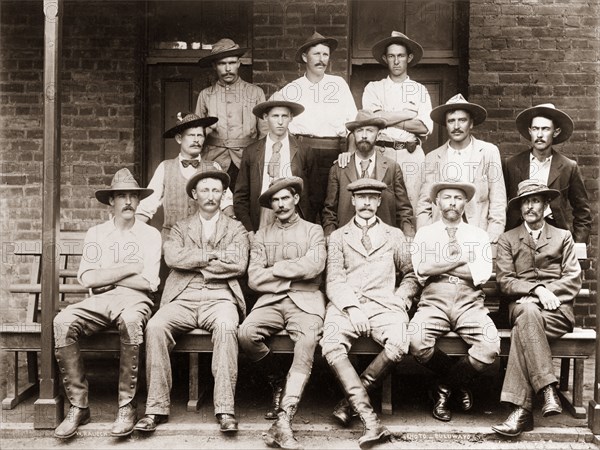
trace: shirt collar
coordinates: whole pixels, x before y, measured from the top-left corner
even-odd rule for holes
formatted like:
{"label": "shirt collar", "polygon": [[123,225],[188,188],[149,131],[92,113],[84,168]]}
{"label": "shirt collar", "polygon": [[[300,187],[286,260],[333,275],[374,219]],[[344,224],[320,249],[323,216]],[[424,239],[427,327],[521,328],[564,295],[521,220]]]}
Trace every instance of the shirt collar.
{"label": "shirt collar", "polygon": [[210,219],[204,219],[200,213],[198,213],[201,223],[206,224],[213,224],[217,222],[220,217],[220,211],[216,211],[218,212]]}
{"label": "shirt collar", "polygon": [[397,82],[393,81],[389,75],[385,78],[385,79],[387,83],[393,85],[405,83],[411,81],[410,77],[407,74],[407,77],[401,82]]}
{"label": "shirt collar", "polygon": [[221,80],[216,81],[216,85],[220,87],[221,88],[225,89],[228,87],[236,88],[239,83],[240,83],[241,79],[241,78],[238,74],[238,77],[236,81],[234,83],[230,84],[226,84],[221,82]]}
{"label": "shirt collar", "polygon": [[533,153],[533,151],[531,151],[530,154],[530,161],[535,163],[540,164],[550,163],[553,155],[554,154],[550,153],[550,157],[549,155],[545,160],[541,161],[537,159]]}
{"label": "shirt collar", "polygon": [[197,160],[201,161],[201,155],[200,153],[197,157],[191,158],[185,158],[181,153],[177,156],[179,157],[179,161],[188,160]]}
{"label": "shirt collar", "polygon": [[469,135],[469,139],[470,139],[469,143],[465,148],[461,149],[456,149],[451,145],[451,141],[448,142],[448,149],[452,154],[457,155],[465,155],[471,152],[471,150],[473,147],[473,137]]}
{"label": "shirt collar", "polygon": [[283,223],[278,219],[276,218],[274,223],[280,228],[288,228],[298,223],[300,218],[298,213],[296,212],[290,219],[287,223]]}
{"label": "shirt collar", "polygon": [[529,227],[527,222],[525,221],[522,223],[524,224],[526,229],[530,235],[536,239],[539,239],[545,227],[545,220],[542,226],[539,230],[533,230]]}
{"label": "shirt collar", "polygon": [[[266,137],[266,145],[267,145],[270,150],[276,141],[272,139],[269,132]],[[287,146],[289,142],[289,130],[281,141],[282,145],[282,148]]]}
{"label": "shirt collar", "polygon": [[370,219],[368,221],[364,219],[357,215],[356,216],[355,214],[354,219],[358,225],[363,226],[369,225],[367,226],[373,226],[378,220],[377,216],[374,216]]}

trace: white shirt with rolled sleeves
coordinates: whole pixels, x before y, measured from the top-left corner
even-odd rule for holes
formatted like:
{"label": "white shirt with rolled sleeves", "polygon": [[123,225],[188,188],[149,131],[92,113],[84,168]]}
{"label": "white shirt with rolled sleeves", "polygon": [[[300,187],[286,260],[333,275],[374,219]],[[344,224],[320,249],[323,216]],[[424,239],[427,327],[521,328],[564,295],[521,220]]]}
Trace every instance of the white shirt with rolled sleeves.
{"label": "white shirt with rolled sleeves", "polygon": [[136,263],[143,262],[143,270],[140,275],[148,282],[152,292],[157,290],[159,283],[159,272],[162,242],[160,232],[156,229],[137,219],[129,230],[123,231],[116,228],[112,219],[101,224],[94,226],[88,230],[85,237],[81,260],[78,272],[78,281],[82,283],[81,276],[87,271],[95,269],[105,269],[120,266],[129,263]]}
{"label": "white shirt with rolled sleeves", "polygon": [[[469,256],[467,264],[470,270],[474,286],[482,285],[489,280],[493,268],[491,246],[487,232],[476,226],[461,221],[457,228],[456,237],[462,253],[466,252]],[[422,227],[417,232],[411,247],[413,268],[419,282],[424,285],[429,277],[419,274],[419,268],[421,263],[432,258],[444,264],[448,261],[456,261],[460,256],[449,256],[449,237],[444,223],[440,220]]]}
{"label": "white shirt with rolled sleeves", "polygon": [[313,84],[305,75],[287,84],[280,90],[274,93],[269,100],[282,100],[299,103],[305,107],[305,111],[293,119],[289,125],[289,131],[293,134],[311,135],[317,137],[345,137],[348,132],[344,123],[355,120],[357,109],[350,88],[343,78],[335,75],[325,74],[322,80]]}
{"label": "white shirt with rolled sleeves", "polygon": [[[151,219],[162,204],[164,194],[165,172],[163,160],[155,170],[154,174],[147,187],[154,190],[152,194],[146,198],[140,201],[136,213],[147,217]],[[229,187],[223,194],[220,206],[221,210],[233,205],[233,195]],[[179,164],[179,168],[182,175],[186,180],[190,179],[197,169],[190,165],[184,169],[183,164]],[[184,159],[180,153],[179,158],[180,161]],[[199,155],[197,158],[192,158],[202,161]],[[184,191],[181,195],[187,195]]]}

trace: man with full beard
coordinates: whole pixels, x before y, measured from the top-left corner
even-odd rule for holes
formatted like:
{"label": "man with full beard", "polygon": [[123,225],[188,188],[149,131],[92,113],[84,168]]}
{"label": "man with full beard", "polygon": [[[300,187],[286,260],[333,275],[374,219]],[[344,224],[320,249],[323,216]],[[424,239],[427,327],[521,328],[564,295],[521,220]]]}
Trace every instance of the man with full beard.
{"label": "man with full beard", "polygon": [[[452,392],[456,393],[459,405],[464,412],[472,408],[473,401],[469,386],[475,377],[493,363],[499,351],[500,341],[494,324],[484,303],[483,285],[492,274],[492,259],[488,235],[484,230],[461,220],[466,205],[473,197],[476,190],[474,184],[463,182],[439,182],[432,185],[430,199],[441,210],[441,219],[418,230],[415,236],[412,261],[415,273],[420,283],[424,286],[417,310],[409,326],[411,336],[410,351],[420,363],[434,372],[441,378],[433,394],[433,417],[444,422],[451,420],[449,402]],[[435,346],[437,338],[453,330],[470,346],[468,355],[455,362],[445,353]]]}
{"label": "man with full beard", "polygon": [[367,110],[362,110],[357,113],[355,121],[346,123],[346,128],[354,135],[356,143],[356,151],[351,155],[349,163],[343,168],[335,163],[330,170],[324,209],[322,216],[325,235],[329,236],[332,232],[348,223],[354,215],[354,209],[352,205],[352,194],[347,188],[349,184],[361,178],[370,178],[378,180],[386,184],[387,188],[381,192],[381,203],[377,211],[377,215],[384,223],[401,229],[405,236],[412,238],[414,234],[413,218],[413,210],[406,191],[401,168],[397,163],[376,151],[375,142],[380,130],[386,127],[386,121]]}

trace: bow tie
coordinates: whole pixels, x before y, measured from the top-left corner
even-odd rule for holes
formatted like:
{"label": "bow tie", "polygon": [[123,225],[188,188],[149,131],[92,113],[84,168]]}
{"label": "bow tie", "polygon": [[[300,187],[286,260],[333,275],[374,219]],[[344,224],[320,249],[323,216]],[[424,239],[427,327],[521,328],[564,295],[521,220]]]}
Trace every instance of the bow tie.
{"label": "bow tie", "polygon": [[198,168],[200,163],[200,161],[196,159],[189,159],[187,160],[181,160],[181,163],[184,168],[186,168],[190,165],[194,168]]}

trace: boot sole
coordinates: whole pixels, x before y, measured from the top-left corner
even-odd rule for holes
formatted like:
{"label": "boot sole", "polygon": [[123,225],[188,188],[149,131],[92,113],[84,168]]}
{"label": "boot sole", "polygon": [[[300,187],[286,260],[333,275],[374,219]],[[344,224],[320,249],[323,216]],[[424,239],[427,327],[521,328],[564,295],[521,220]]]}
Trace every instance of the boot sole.
{"label": "boot sole", "polygon": [[332,415],[338,424],[345,428],[349,427],[351,423],[352,419],[348,420],[344,419],[344,416],[340,415],[335,414],[337,413],[332,413]]}
{"label": "boot sole", "polygon": [[359,437],[358,443],[361,448],[368,448],[375,444],[375,443],[380,442],[383,438],[387,438],[391,437],[391,432],[387,429],[383,431],[375,438],[370,439],[362,441]]}
{"label": "boot sole", "polygon": [[443,417],[439,416],[434,413],[432,413],[432,416],[436,419],[440,421],[447,422],[451,421],[451,417]]}
{"label": "boot sole", "polygon": [[503,431],[500,430],[493,426],[491,427],[494,432],[503,436],[510,437],[515,437],[519,436],[522,432],[533,431],[533,426],[529,427],[529,426],[520,431],[516,433],[510,433]]}
{"label": "boot sole", "polygon": [[75,430],[71,434],[67,435],[57,435],[55,432],[54,436],[55,438],[64,440],[69,439],[73,437],[77,434],[78,428],[80,426],[90,423],[91,419],[91,417],[90,417],[81,422]]}
{"label": "boot sole", "polygon": [[264,435],[263,438],[264,441],[267,446],[273,448],[280,448],[279,442],[278,444],[275,440],[275,439],[268,435]]}
{"label": "boot sole", "polygon": [[554,409],[547,411],[543,412],[543,417],[548,417],[557,415],[562,414],[562,409],[558,410],[559,409]]}
{"label": "boot sole", "polygon": [[126,432],[120,433],[113,433],[111,430],[111,433],[110,433],[112,437],[124,437],[128,436],[132,434],[134,430],[134,428],[132,428],[132,429]]}

